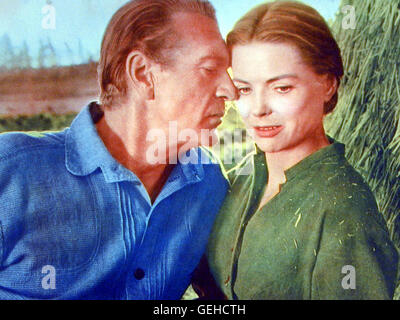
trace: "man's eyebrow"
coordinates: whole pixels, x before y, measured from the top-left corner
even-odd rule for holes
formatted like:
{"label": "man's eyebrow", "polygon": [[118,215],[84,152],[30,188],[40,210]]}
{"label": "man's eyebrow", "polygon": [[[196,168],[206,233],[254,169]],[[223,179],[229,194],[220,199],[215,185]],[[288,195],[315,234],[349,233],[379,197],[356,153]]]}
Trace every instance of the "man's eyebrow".
{"label": "man's eyebrow", "polygon": [[209,54],[211,55],[207,55],[200,58],[198,64],[201,64],[208,61],[214,61],[218,63],[223,63],[227,61],[224,56],[223,56],[219,54]]}
{"label": "man's eyebrow", "polygon": [[[284,75],[280,75],[267,80],[266,83],[269,84],[276,81],[283,79],[290,78],[294,78],[298,79],[299,78],[297,74],[282,74]],[[248,82],[244,80],[237,78],[233,78],[233,81],[240,82],[248,84]]]}

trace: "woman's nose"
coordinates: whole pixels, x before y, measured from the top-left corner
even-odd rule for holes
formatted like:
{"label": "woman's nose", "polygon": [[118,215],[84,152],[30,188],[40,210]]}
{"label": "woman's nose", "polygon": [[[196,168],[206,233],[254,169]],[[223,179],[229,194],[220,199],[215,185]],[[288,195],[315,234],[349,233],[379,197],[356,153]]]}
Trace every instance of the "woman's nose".
{"label": "woman's nose", "polygon": [[264,93],[262,92],[261,92],[257,94],[256,93],[255,98],[253,104],[251,108],[251,112],[253,116],[260,117],[268,115],[272,112]]}

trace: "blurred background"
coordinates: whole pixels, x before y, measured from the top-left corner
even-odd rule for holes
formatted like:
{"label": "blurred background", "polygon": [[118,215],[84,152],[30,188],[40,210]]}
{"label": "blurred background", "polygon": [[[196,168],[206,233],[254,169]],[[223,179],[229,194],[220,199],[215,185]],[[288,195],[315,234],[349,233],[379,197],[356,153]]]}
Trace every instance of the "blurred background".
{"label": "blurred background", "polygon": [[[89,101],[97,98],[98,94],[96,75],[96,63],[99,58],[100,47],[103,34],[112,14],[127,0],[76,0],[72,1],[58,0],[0,0],[0,116],[34,115],[45,113],[63,115],[77,112]],[[249,8],[263,2],[259,0],[213,0],[219,19],[221,31],[224,37],[234,24]],[[305,2],[312,4],[328,19],[333,19],[340,0],[309,0]],[[12,126],[8,128],[3,126],[0,130],[29,130],[32,120],[27,126]],[[44,121],[49,117],[35,117],[35,119]],[[68,122],[71,117],[61,117]],[[42,129],[38,126],[30,129]]]}

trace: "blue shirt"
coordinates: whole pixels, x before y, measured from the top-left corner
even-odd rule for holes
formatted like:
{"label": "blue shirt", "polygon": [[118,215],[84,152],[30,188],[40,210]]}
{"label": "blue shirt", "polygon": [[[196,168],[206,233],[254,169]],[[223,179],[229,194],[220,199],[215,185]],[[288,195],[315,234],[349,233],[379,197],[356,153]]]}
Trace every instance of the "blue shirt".
{"label": "blue shirt", "polygon": [[90,111],[97,105],[91,104],[81,111],[69,128],[61,132],[45,133],[37,136],[21,133],[9,133],[0,135],[0,299],[179,299],[189,284],[191,275],[203,254],[213,222],[227,191],[228,183],[215,162],[203,161],[210,155],[201,148],[193,150],[198,163],[177,163],[156,200],[152,203],[144,186],[135,174],[118,163],[109,153],[98,135]]}

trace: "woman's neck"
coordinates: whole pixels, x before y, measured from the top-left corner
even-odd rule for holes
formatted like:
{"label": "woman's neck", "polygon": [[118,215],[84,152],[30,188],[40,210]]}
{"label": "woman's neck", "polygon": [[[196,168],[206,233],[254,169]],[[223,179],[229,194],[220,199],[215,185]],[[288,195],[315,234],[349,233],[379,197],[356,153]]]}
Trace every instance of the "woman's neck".
{"label": "woman's neck", "polygon": [[327,146],[330,144],[324,132],[323,132],[313,139],[308,139],[299,144],[294,147],[289,148],[282,150],[278,152],[269,153],[265,153],[266,160],[268,167],[268,172],[271,177],[284,175],[284,172],[318,150]]}
{"label": "woman's neck", "polygon": [[272,153],[265,153],[268,170],[268,181],[259,209],[266,204],[266,203],[280,192],[280,186],[286,182],[285,171],[292,167],[307,157],[320,149],[325,147],[330,144],[325,134],[324,134],[317,139],[308,140],[298,145],[294,148],[290,148]]}

